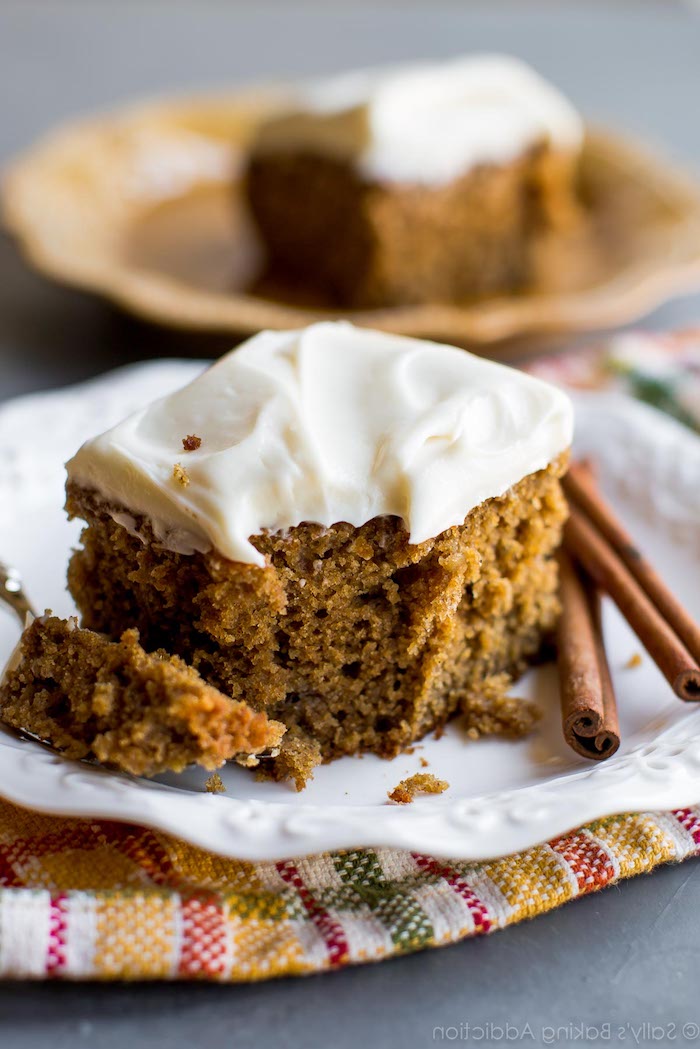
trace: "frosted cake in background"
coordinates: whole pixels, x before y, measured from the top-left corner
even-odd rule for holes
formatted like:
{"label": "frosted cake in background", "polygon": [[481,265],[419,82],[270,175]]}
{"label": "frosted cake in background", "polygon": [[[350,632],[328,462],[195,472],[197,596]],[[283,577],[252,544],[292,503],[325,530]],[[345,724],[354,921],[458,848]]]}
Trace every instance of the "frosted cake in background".
{"label": "frosted cake in background", "polygon": [[318,290],[333,304],[361,308],[427,302],[455,302],[479,296],[513,293],[534,283],[537,239],[553,231],[570,229],[580,216],[575,187],[584,126],[568,100],[520,60],[502,55],[480,55],[447,61],[351,74],[314,85],[295,109],[264,123],[252,147],[246,179],[247,200],[265,249],[270,274],[301,288]]}

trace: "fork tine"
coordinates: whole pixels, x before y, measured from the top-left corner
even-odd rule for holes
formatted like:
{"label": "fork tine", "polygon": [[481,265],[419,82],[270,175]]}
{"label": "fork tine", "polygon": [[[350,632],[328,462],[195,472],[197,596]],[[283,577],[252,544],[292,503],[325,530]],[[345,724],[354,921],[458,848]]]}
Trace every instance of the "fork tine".
{"label": "fork tine", "polygon": [[28,614],[35,618],[36,614],[23,588],[21,576],[17,569],[0,562],[0,602],[5,604],[17,615],[23,627]]}

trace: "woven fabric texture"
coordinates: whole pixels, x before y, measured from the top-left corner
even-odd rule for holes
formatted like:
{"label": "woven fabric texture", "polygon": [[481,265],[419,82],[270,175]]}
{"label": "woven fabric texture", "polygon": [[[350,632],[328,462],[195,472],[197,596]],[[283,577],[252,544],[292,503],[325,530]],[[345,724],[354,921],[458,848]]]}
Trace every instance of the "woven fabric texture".
{"label": "woven fabric texture", "polygon": [[135,979],[200,979],[216,981],[247,981],[317,972],[377,960],[493,932],[662,863],[682,860],[700,852],[700,809],[618,816],[602,820],[520,854],[484,863],[444,860],[396,849],[367,849],[326,853],[306,859],[254,864],[222,858],[151,830],[113,822],[74,820],[35,814],[0,801],[0,978]]}

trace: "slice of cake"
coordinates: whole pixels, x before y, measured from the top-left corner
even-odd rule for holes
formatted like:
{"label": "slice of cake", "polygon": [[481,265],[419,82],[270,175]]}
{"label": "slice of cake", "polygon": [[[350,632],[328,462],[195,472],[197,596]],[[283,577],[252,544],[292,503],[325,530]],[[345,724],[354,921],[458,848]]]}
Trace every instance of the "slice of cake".
{"label": "slice of cake", "polygon": [[91,758],[131,774],[151,776],[169,770],[178,772],[194,762],[212,771],[233,758],[253,763],[257,754],[278,746],[285,728],[243,702],[230,700],[206,682],[180,659],[161,652],[147,654],[139,643],[136,630],[126,630],[119,641],[112,642],[100,634],[76,626],[75,622],[48,615],[34,621],[27,627],[0,684],[0,719],[51,744],[70,759]]}
{"label": "slice of cake", "polygon": [[88,523],[69,569],[69,586],[87,626],[115,637],[135,626],[146,649],[164,648],[181,656],[215,687],[284,723],[288,730],[272,772],[302,783],[316,762],[366,750],[388,757],[463,710],[474,730],[518,734],[532,724],[531,711],[505,695],[511,680],[537,652],[557,616],[555,551],[566,512],[559,483],[572,433],[572,410],[566,395],[546,383],[454,348],[355,328],[347,323],[322,323],[300,331],[262,333],[225,356],[194,381],[86,443],[68,465],[67,510]]}
{"label": "slice of cake", "polygon": [[317,289],[330,304],[360,308],[427,302],[456,302],[474,297],[518,291],[537,282],[538,245],[545,236],[571,228],[580,216],[576,185],[583,130],[581,120],[561,94],[520,61],[506,56],[485,55],[445,62],[347,76],[315,85],[292,109],[263,123],[251,150],[245,183],[249,207],[267,254],[268,273],[277,284]]}

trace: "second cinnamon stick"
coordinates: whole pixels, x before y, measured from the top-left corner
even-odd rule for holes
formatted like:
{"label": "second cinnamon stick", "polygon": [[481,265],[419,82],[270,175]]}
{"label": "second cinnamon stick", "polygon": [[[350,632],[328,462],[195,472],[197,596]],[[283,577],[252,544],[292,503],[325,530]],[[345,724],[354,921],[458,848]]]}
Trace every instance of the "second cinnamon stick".
{"label": "second cinnamon stick", "polygon": [[700,626],[684,608],[680,602],[668,588],[650,563],[643,555],[629,534],[604,500],[597,488],[589,464],[585,462],[573,462],[562,483],[567,496],[581,508],[613,547],[652,602],[680,639],[696,662],[700,664]]}
{"label": "second cinnamon stick", "polygon": [[645,648],[680,698],[687,701],[700,701],[700,673],[691,655],[603,536],[576,506],[571,506],[571,513],[565,528],[565,545],[574,558],[580,563],[598,586],[610,595]]}

